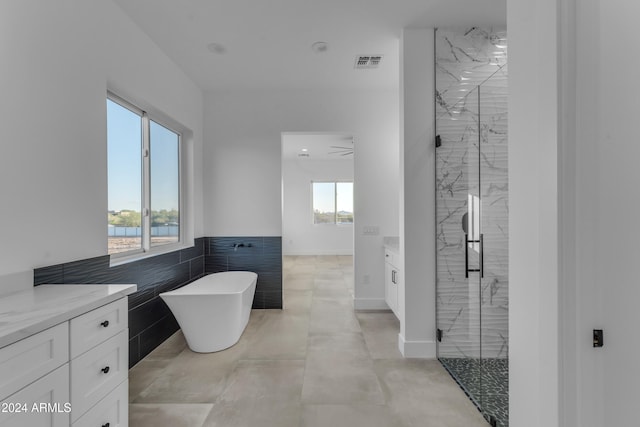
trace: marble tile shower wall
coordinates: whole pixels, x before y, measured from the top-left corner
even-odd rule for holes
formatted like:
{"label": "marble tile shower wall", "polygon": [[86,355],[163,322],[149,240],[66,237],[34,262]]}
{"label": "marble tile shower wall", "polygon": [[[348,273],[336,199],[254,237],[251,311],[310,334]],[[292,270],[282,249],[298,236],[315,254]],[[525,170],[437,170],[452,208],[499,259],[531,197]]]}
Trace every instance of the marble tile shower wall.
{"label": "marble tile shower wall", "polygon": [[484,259],[484,275],[481,279],[481,338],[483,358],[506,358],[508,354],[508,237],[509,233],[508,208],[508,154],[507,143],[508,123],[507,118],[508,106],[507,65],[504,65],[498,72],[480,85],[480,134],[481,184],[480,188],[482,204],[481,226],[484,237],[483,255]]}
{"label": "marble tile shower wall", "polygon": [[[160,293],[181,287],[209,273],[232,270],[248,270],[257,272],[259,276],[253,308],[282,308],[282,278],[281,237],[203,237],[195,240],[193,247],[113,267],[109,266],[109,255],[45,267],[34,270],[34,285],[46,284],[75,284],[133,283],[138,285],[138,292],[129,296],[129,366],[134,365],[175,332],[179,327],[173,315],[159,296]],[[236,242],[244,243],[244,247],[234,248]]]}
{"label": "marble tile shower wall", "polygon": [[[507,99],[506,32],[475,27],[466,29],[436,30],[436,128],[442,142],[436,153],[437,195],[437,230],[438,324],[445,334],[439,346],[439,357],[479,357],[482,343],[482,358],[506,357],[508,340],[508,244],[507,119]],[[464,232],[461,225],[463,215],[468,212],[469,195],[480,197],[482,201],[481,228],[484,235],[484,278],[479,282],[478,273],[469,273],[469,279],[465,278],[465,253]],[[469,264],[474,267],[479,261],[478,254],[469,248]]]}

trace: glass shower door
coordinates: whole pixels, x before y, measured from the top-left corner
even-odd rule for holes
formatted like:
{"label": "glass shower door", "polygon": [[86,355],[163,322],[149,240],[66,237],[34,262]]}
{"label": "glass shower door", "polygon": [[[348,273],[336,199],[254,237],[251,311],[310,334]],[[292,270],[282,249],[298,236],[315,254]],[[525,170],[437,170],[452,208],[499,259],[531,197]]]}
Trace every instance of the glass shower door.
{"label": "glass shower door", "polygon": [[482,411],[496,419],[496,424],[501,427],[508,426],[508,230],[508,196],[507,103],[508,99],[507,86],[507,65],[505,65],[479,86],[480,94],[480,188],[482,209],[481,226],[483,237],[483,274],[481,280],[481,377],[484,381],[481,391]]}
{"label": "glass shower door", "polygon": [[476,87],[454,105],[439,112],[436,122],[438,135],[436,154],[436,176],[437,260],[437,300],[438,356],[444,365],[472,399],[481,407],[482,390],[481,341],[480,279],[482,267],[481,203],[479,111],[478,104],[479,91]]}
{"label": "glass shower door", "polygon": [[473,27],[462,29],[438,29],[435,35],[436,141],[437,313],[438,358],[478,407],[490,424],[501,427],[508,426],[508,251],[507,79],[506,33],[498,29]]}

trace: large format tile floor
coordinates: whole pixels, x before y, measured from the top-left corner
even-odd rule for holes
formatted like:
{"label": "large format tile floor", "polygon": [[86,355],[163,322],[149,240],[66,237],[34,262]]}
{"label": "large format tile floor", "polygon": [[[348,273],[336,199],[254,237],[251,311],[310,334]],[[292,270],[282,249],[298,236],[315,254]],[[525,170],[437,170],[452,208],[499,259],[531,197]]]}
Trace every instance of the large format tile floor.
{"label": "large format tile floor", "polygon": [[307,256],[284,258],[284,310],[254,310],[244,334],[236,345],[222,352],[207,354],[192,353],[187,347],[179,331],[130,370],[130,426],[135,427],[157,426],[186,427],[361,427],[484,427],[488,425],[474,406],[436,360],[403,359],[397,348],[398,321],[391,312],[353,312],[353,269],[351,257],[333,256]]}

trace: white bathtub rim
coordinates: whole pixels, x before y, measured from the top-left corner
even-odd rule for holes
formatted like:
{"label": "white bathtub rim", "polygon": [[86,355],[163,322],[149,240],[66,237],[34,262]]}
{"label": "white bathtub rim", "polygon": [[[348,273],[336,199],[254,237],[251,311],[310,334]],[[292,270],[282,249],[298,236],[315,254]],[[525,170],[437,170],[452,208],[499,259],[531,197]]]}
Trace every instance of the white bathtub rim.
{"label": "white bathtub rim", "polygon": [[[158,294],[161,297],[165,297],[195,295],[232,295],[241,294],[247,290],[258,277],[257,273],[249,271],[228,271],[226,272],[221,272],[208,274],[197,279],[179,288]],[[206,283],[211,276],[223,277],[224,276],[233,276],[251,278],[248,282],[241,281],[243,288],[230,290],[224,288],[229,285],[225,283]],[[211,288],[204,291],[202,290],[207,286]],[[201,284],[197,282],[202,281]]]}

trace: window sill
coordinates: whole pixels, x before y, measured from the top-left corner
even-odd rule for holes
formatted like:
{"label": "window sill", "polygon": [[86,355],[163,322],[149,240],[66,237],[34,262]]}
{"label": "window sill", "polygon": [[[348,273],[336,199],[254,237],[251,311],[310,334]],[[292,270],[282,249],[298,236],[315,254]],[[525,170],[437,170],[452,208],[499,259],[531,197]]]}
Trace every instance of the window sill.
{"label": "window sill", "polygon": [[154,248],[147,252],[138,251],[130,254],[114,254],[110,255],[110,267],[114,267],[149,258],[189,248],[194,247],[193,241],[190,245],[182,243],[170,244],[164,245],[160,247]]}

